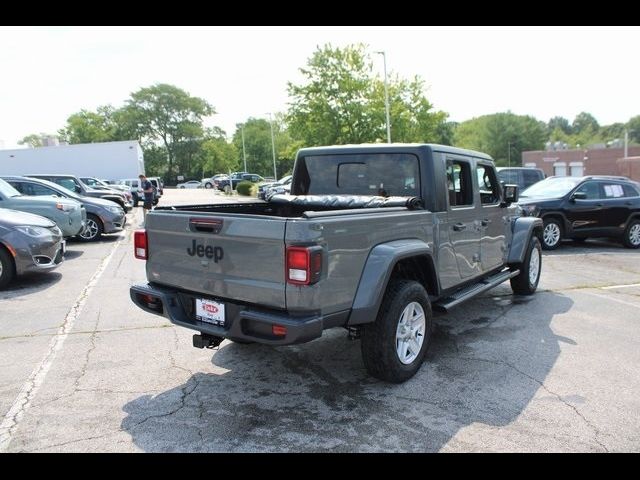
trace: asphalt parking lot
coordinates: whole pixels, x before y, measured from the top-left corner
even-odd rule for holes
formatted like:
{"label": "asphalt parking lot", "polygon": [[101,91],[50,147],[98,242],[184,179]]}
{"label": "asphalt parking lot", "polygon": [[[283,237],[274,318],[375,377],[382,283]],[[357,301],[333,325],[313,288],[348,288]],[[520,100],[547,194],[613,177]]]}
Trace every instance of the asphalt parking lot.
{"label": "asphalt parking lot", "polygon": [[[141,222],[141,209],[134,209],[126,231],[93,244],[69,243],[66,262],[53,273],[23,277],[0,295],[0,452],[44,451],[53,452],[204,451],[227,452],[350,451],[456,451],[640,451],[640,253],[609,242],[568,243],[544,256],[539,293],[529,298],[512,296],[508,283],[437,318],[435,337],[427,360],[415,378],[401,385],[389,385],[368,377],[361,362],[359,342],[349,340],[344,330],[338,328],[307,344],[282,348],[224,342],[218,350],[197,350],[190,345],[192,332],[136,308],[129,299],[129,285],[145,281],[144,263],[133,258],[132,231]],[[160,205],[229,199],[209,190],[166,190]]]}

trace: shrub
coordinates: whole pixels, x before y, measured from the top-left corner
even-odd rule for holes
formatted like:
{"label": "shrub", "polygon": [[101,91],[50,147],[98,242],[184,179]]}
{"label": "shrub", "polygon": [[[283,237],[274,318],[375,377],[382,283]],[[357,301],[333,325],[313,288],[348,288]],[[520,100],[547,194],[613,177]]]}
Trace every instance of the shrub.
{"label": "shrub", "polygon": [[242,181],[237,184],[236,189],[239,195],[250,196],[257,196],[257,185],[251,182],[247,181]]}

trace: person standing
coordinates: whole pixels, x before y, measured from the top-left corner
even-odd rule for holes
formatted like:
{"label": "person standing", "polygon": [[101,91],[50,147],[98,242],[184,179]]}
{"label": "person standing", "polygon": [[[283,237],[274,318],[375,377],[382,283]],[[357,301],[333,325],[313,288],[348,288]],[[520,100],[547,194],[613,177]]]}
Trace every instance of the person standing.
{"label": "person standing", "polygon": [[139,177],[144,196],[143,209],[143,226],[147,225],[146,224],[146,219],[147,211],[152,209],[153,206],[154,188],[152,184],[146,177],[144,174],[140,174]]}

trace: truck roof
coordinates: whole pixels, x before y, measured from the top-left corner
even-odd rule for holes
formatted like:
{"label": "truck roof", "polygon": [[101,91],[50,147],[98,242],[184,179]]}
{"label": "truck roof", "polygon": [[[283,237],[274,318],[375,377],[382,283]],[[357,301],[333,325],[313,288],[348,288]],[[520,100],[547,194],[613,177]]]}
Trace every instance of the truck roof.
{"label": "truck roof", "polygon": [[409,143],[374,143],[372,144],[359,144],[310,147],[300,149],[297,155],[322,155],[340,153],[347,153],[356,154],[386,151],[393,153],[405,152],[415,150],[428,150],[434,152],[438,152],[465,155],[494,161],[491,157],[484,153],[445,145],[435,144]]}

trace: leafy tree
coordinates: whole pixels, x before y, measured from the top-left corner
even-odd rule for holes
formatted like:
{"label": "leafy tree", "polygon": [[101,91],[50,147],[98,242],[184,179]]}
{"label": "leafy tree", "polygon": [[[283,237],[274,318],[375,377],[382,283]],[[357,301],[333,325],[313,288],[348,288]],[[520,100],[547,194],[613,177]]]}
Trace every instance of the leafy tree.
{"label": "leafy tree", "polygon": [[545,124],[530,116],[517,115],[510,112],[482,116],[459,124],[455,132],[455,145],[485,152],[492,156],[498,165],[506,165],[510,162],[512,166],[520,165],[522,151],[542,149],[547,136]]}
{"label": "leafy tree", "polygon": [[27,145],[33,148],[40,147],[44,146],[46,138],[52,136],[45,133],[41,133],[37,134],[31,134],[24,137],[17,143],[23,145]]}
{"label": "leafy tree", "polygon": [[566,135],[572,134],[572,128],[569,120],[563,117],[559,116],[554,116],[556,117],[551,118],[547,124],[547,128],[550,133],[555,131],[557,128],[561,131]]}
{"label": "leafy tree", "polygon": [[220,173],[225,173],[238,170],[238,152],[236,146],[232,143],[228,143],[223,135],[212,133],[200,144],[200,149],[197,155],[203,173],[203,177],[210,176]]}
{"label": "leafy tree", "polygon": [[131,98],[126,103],[121,115],[128,125],[133,126],[137,138],[161,142],[167,153],[167,167],[166,180],[174,180],[174,165],[178,159],[180,170],[190,170],[192,160],[195,153],[197,141],[202,139],[204,134],[203,119],[216,112],[206,100],[192,96],[180,88],[166,84],[158,84],[150,87],[143,88],[131,94]]}
{"label": "leafy tree", "polygon": [[66,126],[58,131],[61,139],[71,144],[103,142],[129,139],[119,137],[119,128],[114,117],[115,111],[111,105],[105,105],[97,108],[96,112],[85,110],[75,113],[68,117]]}
{"label": "leafy tree", "polygon": [[[307,146],[386,141],[386,128],[384,82],[373,73],[373,64],[363,44],[357,44],[340,49],[327,45],[318,48],[300,71],[306,80],[298,85],[289,82],[288,89],[290,100],[287,120],[291,137]],[[390,74],[388,84],[392,141],[441,141],[441,135],[447,132],[440,127],[446,121],[446,113],[432,111],[432,106],[423,95],[424,83],[418,76],[408,80],[401,79],[396,75]]]}
{"label": "leafy tree", "polygon": [[626,124],[626,128],[628,129],[629,141],[640,144],[640,114],[631,118]]}
{"label": "leafy tree", "polygon": [[579,134],[585,133],[590,134],[596,134],[599,129],[599,125],[596,119],[590,114],[586,112],[580,112],[576,117],[573,122],[572,127],[573,132]]}

